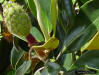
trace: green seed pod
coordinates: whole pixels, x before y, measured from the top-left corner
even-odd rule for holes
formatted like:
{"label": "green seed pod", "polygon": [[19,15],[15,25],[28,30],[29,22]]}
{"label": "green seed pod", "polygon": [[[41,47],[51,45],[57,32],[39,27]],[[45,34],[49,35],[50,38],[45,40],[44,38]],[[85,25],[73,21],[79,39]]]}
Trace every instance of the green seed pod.
{"label": "green seed pod", "polygon": [[8,3],[7,5],[3,7],[3,11],[4,9],[3,14],[5,23],[10,33],[11,32],[13,35],[18,36],[25,36],[26,37],[30,32],[31,21],[30,20],[28,16],[22,7],[23,6],[21,6],[16,3]]}

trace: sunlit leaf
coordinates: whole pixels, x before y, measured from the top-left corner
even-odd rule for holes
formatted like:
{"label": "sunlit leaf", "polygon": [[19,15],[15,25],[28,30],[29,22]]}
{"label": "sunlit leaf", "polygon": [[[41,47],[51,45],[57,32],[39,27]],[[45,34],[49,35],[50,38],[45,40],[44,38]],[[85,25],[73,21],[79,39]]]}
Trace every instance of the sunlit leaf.
{"label": "sunlit leaf", "polygon": [[51,0],[51,14],[52,18],[53,30],[53,36],[55,36],[56,31],[56,27],[57,15],[57,0]]}
{"label": "sunlit leaf", "polygon": [[93,38],[87,43],[85,49],[83,50],[99,50],[99,32],[97,32]]}
{"label": "sunlit leaf", "polygon": [[[43,3],[42,0],[34,0],[35,6],[36,4],[37,15],[37,19],[42,32],[45,38],[45,42],[46,41],[50,38],[48,34],[50,33],[52,29],[51,26],[52,26],[51,22],[51,18],[49,17],[51,17],[50,12],[50,5],[51,1],[49,0],[43,0]],[[46,7],[45,5],[46,3]],[[45,21],[45,19],[46,19],[46,20]]]}
{"label": "sunlit leaf", "polygon": [[52,36],[49,40],[42,45],[38,46],[33,46],[33,49],[37,50],[44,49],[49,49],[50,51],[53,50],[58,47],[59,43],[59,40],[57,38],[53,37]]}

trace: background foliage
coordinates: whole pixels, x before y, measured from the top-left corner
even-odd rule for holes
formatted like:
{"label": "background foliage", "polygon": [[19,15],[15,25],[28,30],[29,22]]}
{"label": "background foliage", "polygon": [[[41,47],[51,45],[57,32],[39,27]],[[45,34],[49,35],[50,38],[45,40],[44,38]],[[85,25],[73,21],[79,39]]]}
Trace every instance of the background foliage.
{"label": "background foliage", "polygon": [[[50,43],[46,41],[53,36],[57,38],[59,41],[59,47],[53,50],[50,50],[49,54],[45,54],[49,57],[45,60],[47,61],[40,60],[37,58],[35,58],[36,55],[34,51],[32,53],[33,59],[29,61],[28,57],[29,49],[27,41],[24,37],[13,37],[12,41],[11,36],[6,36],[6,34],[3,35],[1,34],[7,31],[2,32],[3,28],[2,27],[3,16],[2,15],[2,10],[1,5],[4,5],[8,2],[5,0],[0,0],[0,75],[78,75],[89,75],[87,74],[80,74],[79,71],[90,71],[90,73],[96,73],[91,75],[99,75],[99,45],[98,47],[99,41],[99,31],[98,33],[99,27],[99,0],[11,0],[9,1],[16,2],[24,7],[24,9],[28,14],[31,20],[32,24],[32,26],[30,32],[36,39],[39,42],[45,42],[46,46],[48,47],[53,46],[50,48],[54,48],[55,45],[56,47],[56,43],[54,42]],[[9,43],[10,39],[12,42]]]}

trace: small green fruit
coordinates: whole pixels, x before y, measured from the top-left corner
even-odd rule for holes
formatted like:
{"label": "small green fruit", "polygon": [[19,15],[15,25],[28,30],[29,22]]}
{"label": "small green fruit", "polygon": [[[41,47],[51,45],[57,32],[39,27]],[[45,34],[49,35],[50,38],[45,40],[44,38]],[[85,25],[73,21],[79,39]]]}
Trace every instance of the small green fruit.
{"label": "small green fruit", "polygon": [[23,6],[21,6],[16,3],[8,3],[5,7],[4,5],[4,9],[3,7],[4,11],[3,14],[5,23],[10,33],[11,32],[13,35],[18,36],[25,36],[26,37],[30,32],[31,21],[30,20],[28,16],[22,7]]}

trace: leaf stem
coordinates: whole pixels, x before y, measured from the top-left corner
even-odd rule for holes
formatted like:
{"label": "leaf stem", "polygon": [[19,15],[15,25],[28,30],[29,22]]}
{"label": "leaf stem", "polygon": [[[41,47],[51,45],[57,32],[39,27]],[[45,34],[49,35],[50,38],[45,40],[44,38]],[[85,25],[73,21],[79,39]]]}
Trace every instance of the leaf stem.
{"label": "leaf stem", "polygon": [[37,41],[30,33],[26,38],[28,42],[28,43],[30,46],[35,44],[39,42]]}

